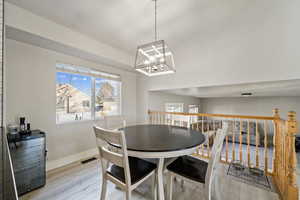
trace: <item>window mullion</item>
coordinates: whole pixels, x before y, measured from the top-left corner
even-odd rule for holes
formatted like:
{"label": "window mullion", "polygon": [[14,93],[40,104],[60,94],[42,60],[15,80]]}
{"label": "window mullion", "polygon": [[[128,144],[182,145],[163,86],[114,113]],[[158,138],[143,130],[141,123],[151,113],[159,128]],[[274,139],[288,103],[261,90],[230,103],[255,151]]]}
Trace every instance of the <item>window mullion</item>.
{"label": "window mullion", "polygon": [[95,77],[91,77],[92,82],[91,89],[92,90],[91,93],[91,116],[94,121],[95,119]]}

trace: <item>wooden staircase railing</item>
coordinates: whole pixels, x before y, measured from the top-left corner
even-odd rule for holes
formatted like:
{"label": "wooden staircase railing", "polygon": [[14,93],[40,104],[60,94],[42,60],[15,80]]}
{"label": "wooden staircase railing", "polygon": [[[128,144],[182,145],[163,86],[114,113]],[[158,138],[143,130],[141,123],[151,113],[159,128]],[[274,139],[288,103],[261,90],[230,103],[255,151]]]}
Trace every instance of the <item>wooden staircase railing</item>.
{"label": "wooden staircase railing", "polygon": [[199,113],[183,113],[155,111],[148,111],[149,123],[156,124],[163,124],[181,126],[201,131],[208,138],[207,143],[200,146],[194,156],[209,158],[211,153],[210,152],[217,129],[221,128],[224,122],[229,123],[230,130],[228,135],[226,136],[225,143],[221,157],[221,161],[227,163],[234,161],[238,161],[250,167],[255,167],[263,169],[266,173],[273,176],[279,193],[282,200],[294,200],[298,199],[298,189],[296,185],[296,168],[295,135],[297,132],[297,124],[295,112],[289,112],[288,120],[284,120],[280,118],[278,109],[274,109],[274,116],[256,116],[234,115]]}
{"label": "wooden staircase railing", "polygon": [[275,114],[276,118],[275,123],[276,128],[275,143],[276,148],[274,160],[274,173],[273,171],[274,180],[279,191],[280,196],[282,200],[294,200],[298,199],[299,191],[296,184],[296,168],[297,162],[295,148],[295,135],[298,130],[298,125],[296,119],[296,112],[288,112],[288,120],[281,120],[277,111]]}

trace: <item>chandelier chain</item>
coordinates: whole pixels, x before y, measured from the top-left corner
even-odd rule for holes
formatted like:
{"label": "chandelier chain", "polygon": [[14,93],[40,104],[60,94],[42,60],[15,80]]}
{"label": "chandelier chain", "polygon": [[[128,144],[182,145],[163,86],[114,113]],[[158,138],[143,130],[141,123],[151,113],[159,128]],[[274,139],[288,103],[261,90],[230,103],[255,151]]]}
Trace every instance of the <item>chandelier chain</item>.
{"label": "chandelier chain", "polygon": [[155,4],[155,41],[157,41],[157,0],[154,0]]}

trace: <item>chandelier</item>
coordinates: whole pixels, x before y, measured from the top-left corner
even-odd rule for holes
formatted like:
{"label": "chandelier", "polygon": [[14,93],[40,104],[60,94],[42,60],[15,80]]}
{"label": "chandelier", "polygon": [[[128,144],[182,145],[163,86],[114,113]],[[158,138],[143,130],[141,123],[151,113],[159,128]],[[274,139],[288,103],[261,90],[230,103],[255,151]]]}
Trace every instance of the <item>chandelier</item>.
{"label": "chandelier", "polygon": [[135,70],[136,70],[148,76],[154,76],[168,74],[175,73],[175,66],[172,53],[166,45],[164,40],[157,40],[157,0],[153,0],[155,4],[155,41],[153,42],[141,45],[138,46],[137,49],[135,61]]}

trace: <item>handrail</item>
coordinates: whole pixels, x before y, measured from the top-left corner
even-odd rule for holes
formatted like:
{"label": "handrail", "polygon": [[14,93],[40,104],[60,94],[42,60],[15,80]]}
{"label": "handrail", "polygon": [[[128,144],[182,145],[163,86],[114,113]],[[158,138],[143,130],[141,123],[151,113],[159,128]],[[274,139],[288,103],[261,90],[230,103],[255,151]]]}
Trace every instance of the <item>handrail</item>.
{"label": "handrail", "polygon": [[[200,113],[168,112],[148,110],[149,122],[155,124],[164,124],[176,126],[181,126],[199,131],[207,137],[206,143],[201,145],[193,155],[195,156],[209,159],[211,154],[211,150],[217,130],[223,126],[223,122],[228,123],[230,129],[227,134],[225,140],[224,150],[221,156],[221,162],[228,163],[235,161],[240,162],[245,165],[262,169],[265,173],[273,176],[274,183],[277,187],[281,200],[297,200],[299,191],[297,187],[296,175],[295,171],[297,161],[295,149],[295,135],[298,131],[298,127],[299,123],[296,119],[296,112],[289,112],[287,120],[281,119],[279,113],[279,109],[273,109],[273,116],[261,116],[239,115],[218,114]],[[179,116],[188,116],[186,117],[177,117]]]}
{"label": "handrail", "polygon": [[248,119],[266,120],[279,120],[281,119],[273,116],[260,116],[242,115],[218,114],[200,113],[193,113],[175,112],[169,112],[157,111],[153,111],[149,110],[148,113],[149,114],[157,113],[160,114],[170,114],[174,115],[191,116],[197,116],[214,117],[231,118]]}

